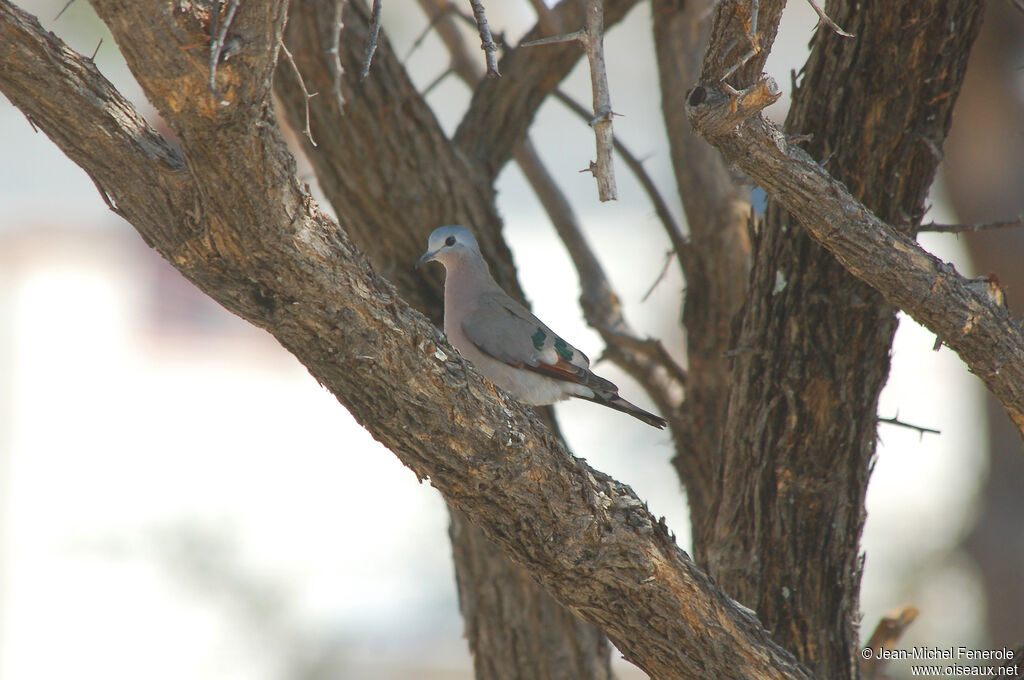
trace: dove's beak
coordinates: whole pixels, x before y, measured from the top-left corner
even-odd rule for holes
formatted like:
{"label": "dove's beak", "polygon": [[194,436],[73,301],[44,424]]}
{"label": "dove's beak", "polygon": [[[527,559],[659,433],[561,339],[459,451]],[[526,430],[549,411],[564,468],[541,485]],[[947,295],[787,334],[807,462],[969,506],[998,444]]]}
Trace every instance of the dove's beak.
{"label": "dove's beak", "polygon": [[414,269],[418,269],[422,265],[428,262],[433,261],[437,251],[430,251],[428,250],[418,259],[414,266]]}

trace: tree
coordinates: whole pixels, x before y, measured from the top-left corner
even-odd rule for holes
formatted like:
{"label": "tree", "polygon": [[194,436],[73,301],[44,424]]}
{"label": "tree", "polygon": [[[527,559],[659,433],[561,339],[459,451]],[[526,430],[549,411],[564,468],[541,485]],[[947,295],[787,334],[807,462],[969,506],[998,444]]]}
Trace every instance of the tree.
{"label": "tree", "polygon": [[[652,677],[855,677],[863,501],[875,444],[877,395],[885,381],[897,307],[929,327],[980,376],[1019,428],[1024,428],[1024,341],[993,285],[967,280],[914,243],[983,7],[974,2],[829,3],[783,134],[759,115],[777,96],[777,86],[760,75],[781,16],[781,2],[724,2],[713,7],[651,0],[663,106],[689,237],[665,220],[688,284],[684,304],[688,367],[681,371],[658,342],[635,336],[572,215],[532,157],[526,134],[534,114],[584,52],[569,42],[523,48],[524,41],[586,29],[593,66],[601,28],[612,28],[636,1],[535,3],[539,23],[495,65],[502,78],[480,78],[448,39],[458,73],[479,82],[459,130],[448,140],[376,26],[373,12],[355,0],[142,3],[93,0],[140,84],[180,141],[179,149],[150,127],[92,66],[6,0],[0,0],[0,90],[92,177],[105,201],[186,277],[230,310],[272,333],[383,443],[450,502],[461,598],[480,677],[601,677],[607,675],[607,647],[594,625]],[[608,344],[607,354],[640,381],[671,424],[678,475],[688,491],[695,534],[695,561],[679,550],[668,531],[626,487],[570,456],[551,429],[474,373],[415,307],[439,319],[439,279],[407,271],[423,245],[424,224],[471,223],[501,284],[518,291],[494,204],[492,181],[514,157],[539,191],[580,272],[585,316]],[[295,177],[293,157],[281,139],[271,94],[276,94],[294,129],[308,129],[306,151],[342,225],[327,216]],[[764,220],[751,219],[748,196],[727,171],[733,163],[771,197]],[[474,589],[476,570],[499,575],[503,596]],[[595,108],[599,147],[607,145],[610,112]],[[368,45],[374,45],[372,77],[359,80]],[[606,148],[599,150],[595,175],[609,172]],[[500,602],[526,602],[522,608],[488,607]]]}

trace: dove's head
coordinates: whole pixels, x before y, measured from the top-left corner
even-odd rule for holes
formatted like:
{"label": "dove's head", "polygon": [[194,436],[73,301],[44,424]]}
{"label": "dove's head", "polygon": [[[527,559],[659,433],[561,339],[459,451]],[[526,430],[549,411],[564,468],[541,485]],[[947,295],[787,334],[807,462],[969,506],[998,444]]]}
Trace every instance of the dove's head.
{"label": "dove's head", "polygon": [[447,270],[456,262],[469,260],[471,261],[482,260],[478,244],[470,231],[464,227],[453,225],[439,227],[432,232],[429,238],[427,250],[416,263],[417,268],[426,262],[437,261],[444,265]]}

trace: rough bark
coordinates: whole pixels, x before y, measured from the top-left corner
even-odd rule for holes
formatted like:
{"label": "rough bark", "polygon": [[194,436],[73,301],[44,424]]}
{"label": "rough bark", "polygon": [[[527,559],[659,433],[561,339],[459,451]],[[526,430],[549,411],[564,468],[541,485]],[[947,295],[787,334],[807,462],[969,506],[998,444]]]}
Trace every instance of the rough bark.
{"label": "rough bark", "polygon": [[[818,31],[786,124],[788,133],[810,135],[807,156],[743,106],[758,110],[775,99],[762,81],[740,96],[724,95],[713,80],[691,94],[691,120],[706,137],[768,191],[773,200],[755,243],[755,260],[739,335],[719,481],[721,494],[708,550],[710,574],[761,616],[779,639],[822,677],[854,678],[858,640],[860,569],[859,539],[864,519],[864,497],[875,445],[877,396],[886,380],[897,303],[945,338],[977,337],[971,314],[983,306],[991,334],[1014,327],[1008,355],[1020,360],[1019,331],[1003,311],[982,300],[946,265],[928,257],[903,234],[913,234],[933,178],[980,15],[978,3],[937,1],[902,5],[831,2],[825,12],[857,38],[843,38],[824,28]],[[819,158],[850,191],[830,178],[810,157]],[[730,100],[741,110],[729,113]],[[902,234],[882,222],[889,220]]]}
{"label": "rough bark", "polygon": [[112,32],[138,81],[182,142],[179,158],[92,67],[4,0],[0,4],[0,89],[97,181],[114,207],[173,265],[225,307],[272,333],[381,441],[421,478],[426,478],[574,612],[605,629],[627,657],[658,678],[671,679],[706,674],[724,678],[810,678],[806,670],[771,640],[757,622],[701,573],[629,489],[571,457],[529,411],[496,391],[464,363],[424,317],[410,308],[386,279],[378,275],[346,233],[320,210],[295,177],[293,162],[279,134],[268,99],[277,46],[285,25],[282,2],[242,2],[231,29],[239,51],[219,68],[217,83],[226,105],[209,96],[205,63],[186,48],[202,42],[210,27],[204,6],[98,0],[93,4]]}
{"label": "rough bark", "polygon": [[460,605],[467,637],[474,656],[474,677],[478,680],[492,678],[501,679],[534,678],[538,680],[575,679],[609,680],[612,676],[610,665],[611,648],[603,632],[595,626],[582,621],[552,598],[530,575],[528,571],[509,559],[494,559],[495,546],[462,512],[452,509],[450,528]]}

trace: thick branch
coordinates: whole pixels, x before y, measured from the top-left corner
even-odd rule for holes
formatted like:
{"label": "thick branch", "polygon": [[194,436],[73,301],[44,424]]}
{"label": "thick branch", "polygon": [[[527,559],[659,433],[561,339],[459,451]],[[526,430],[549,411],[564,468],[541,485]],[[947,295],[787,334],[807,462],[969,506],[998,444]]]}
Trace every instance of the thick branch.
{"label": "thick branch", "polygon": [[1020,322],[952,267],[921,248],[917,243],[880,220],[801,149],[788,143],[781,131],[758,115],[767,101],[762,96],[749,108],[723,91],[701,86],[690,93],[687,112],[695,129],[719,149],[725,156],[781,202],[822,246],[829,250],[850,272],[879,291],[888,301],[934,332],[943,343],[954,349],[1001,403],[1024,435],[1024,337]]}
{"label": "thick branch", "polygon": [[[391,284],[377,274],[340,227],[323,213],[294,177],[294,168],[264,99],[225,108],[221,117],[203,117],[208,108],[198,100],[182,102],[157,76],[178,72],[180,89],[205,90],[205,69],[175,70],[197,35],[179,28],[190,21],[165,6],[96,1],[98,11],[111,28],[135,74],[159,109],[175,112],[169,118],[182,139],[192,184],[210,189],[199,193],[203,237],[182,242],[182,214],[139,211],[152,219],[135,225],[168,260],[229,309],[273,333],[371,432],[417,474],[430,482],[581,616],[602,626],[625,654],[652,675],[666,680],[709,674],[723,678],[810,678],[790,654],[773,644],[751,614],[734,603],[697,569],[630,490],[569,455],[528,411],[489,386],[447,345],[436,328],[399,298]],[[3,88],[18,106],[33,110],[35,97],[66,97],[82,110],[128,105],[112,92],[113,100],[82,96],[86,72],[66,68],[67,51],[56,51],[37,22],[0,0],[0,46],[32,57],[3,70]],[[264,55],[248,54],[244,69],[220,68],[233,87],[223,88],[225,96],[261,91],[284,20],[275,4],[243,3],[234,24],[244,45],[264,43]],[[182,187],[141,185],[131,162],[117,180],[125,204],[161,202],[176,205],[166,194]],[[83,117],[47,117],[46,127],[76,130]],[[10,81],[50,83],[43,95],[25,89],[15,95]],[[264,113],[260,127],[241,125],[250,115],[249,105]],[[87,154],[80,162],[90,174],[101,161]],[[132,43],[159,29],[164,42]],[[192,147],[214,144],[213,152]]]}

